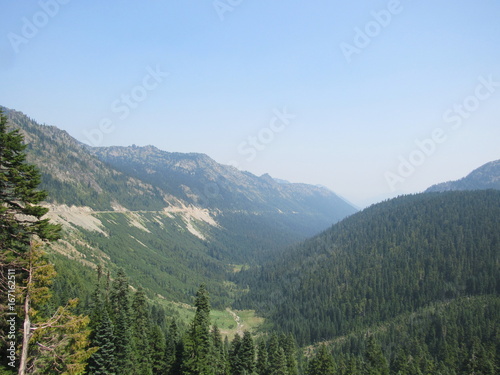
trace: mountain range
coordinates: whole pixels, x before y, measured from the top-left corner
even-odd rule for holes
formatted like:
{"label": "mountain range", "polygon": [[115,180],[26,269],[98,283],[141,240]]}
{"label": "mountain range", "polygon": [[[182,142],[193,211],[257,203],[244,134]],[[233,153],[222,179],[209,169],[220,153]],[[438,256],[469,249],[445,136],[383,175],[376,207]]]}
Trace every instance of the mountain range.
{"label": "mountain range", "polygon": [[54,283],[55,306],[77,296],[83,300],[80,312],[89,313],[96,277],[95,267],[101,267],[108,272],[108,283],[119,268],[125,270],[133,289],[143,287],[152,304],[150,313],[165,323],[167,313],[173,318],[171,306],[180,306],[186,312],[198,286],[203,283],[210,292],[212,306],[227,315],[241,334],[241,318],[231,307],[258,315],[260,333],[288,333],[310,356],[318,342],[328,346],[339,374],[367,373],[368,368],[378,368],[380,374],[494,374],[500,367],[500,236],[500,161],[494,161],[479,168],[460,180],[431,186],[425,193],[402,196],[373,205],[359,212],[350,204],[324,187],[291,183],[266,175],[258,176],[216,162],[205,154],[167,152],[154,147],[91,147],[81,143],[57,127],[41,125],[19,112],[3,108],[11,127],[20,129],[24,136],[28,160],[37,166],[42,176],[42,188],[48,191],[49,218],[63,226],[63,238],[52,245],[49,255],[59,274]]}
{"label": "mountain range", "polygon": [[226,284],[226,273],[233,271],[235,265],[252,264],[280,249],[318,233],[358,210],[326,188],[275,180],[269,175],[258,176],[216,162],[206,155],[193,153],[186,154],[165,152],[152,146],[109,147],[95,148],[83,144],[55,126],[41,125],[20,112],[4,108],[4,112],[13,127],[21,129],[27,145],[28,161],[38,167],[42,175],[41,187],[49,192],[50,217],[56,222],[63,224],[65,236],[55,247],[59,253],[93,267],[99,264],[112,270],[122,266],[136,282],[157,294],[178,301],[189,302],[194,290],[205,280],[215,295],[214,302],[227,301],[235,286]]}

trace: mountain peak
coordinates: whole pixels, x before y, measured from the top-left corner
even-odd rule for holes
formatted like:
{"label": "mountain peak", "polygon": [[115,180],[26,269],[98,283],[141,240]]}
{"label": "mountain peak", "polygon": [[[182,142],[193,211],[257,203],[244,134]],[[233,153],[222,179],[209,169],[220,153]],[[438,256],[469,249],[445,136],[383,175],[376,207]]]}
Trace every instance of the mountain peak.
{"label": "mountain peak", "polygon": [[461,179],[455,181],[451,181],[434,185],[427,189],[426,192],[450,191],[453,190],[484,190],[491,189],[500,190],[500,160],[496,160],[485,164],[471,172],[471,173]]}

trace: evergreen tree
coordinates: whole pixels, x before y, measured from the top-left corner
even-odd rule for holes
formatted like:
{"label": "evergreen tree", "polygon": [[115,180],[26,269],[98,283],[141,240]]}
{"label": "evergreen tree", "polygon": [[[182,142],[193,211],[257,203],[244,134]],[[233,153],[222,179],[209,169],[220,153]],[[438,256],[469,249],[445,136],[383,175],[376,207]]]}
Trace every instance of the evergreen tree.
{"label": "evergreen tree", "polygon": [[467,375],[471,374],[476,375],[492,375],[496,374],[494,362],[494,356],[486,350],[479,340],[476,336],[473,340],[472,347],[467,358],[465,360],[462,365],[462,373]]}
{"label": "evergreen tree", "polygon": [[244,368],[243,370],[243,365],[241,355],[242,343],[242,339],[240,335],[236,333],[231,344],[229,355],[231,375],[239,375],[243,374]]}
{"label": "evergreen tree", "polygon": [[152,375],[152,365],[150,341],[151,334],[152,334],[150,322],[151,321],[145,293],[142,287],[139,287],[133,298],[131,315],[132,319],[132,347],[134,362],[132,373],[134,375]]}
{"label": "evergreen tree", "polygon": [[370,335],[368,338],[367,348],[365,354],[365,362],[364,375],[389,375],[389,367],[386,359],[382,352],[380,346],[375,339],[374,335]]}
{"label": "evergreen tree", "polygon": [[281,340],[282,344],[281,344],[285,352],[287,363],[287,369],[289,375],[298,375],[299,371],[298,372],[297,355],[297,349],[295,341],[292,334],[283,335]]}
{"label": "evergreen tree", "polygon": [[[31,243],[34,236],[43,241],[53,241],[58,239],[61,227],[50,223],[48,219],[42,219],[49,209],[37,205],[46,198],[47,193],[36,189],[41,181],[40,174],[35,166],[26,162],[24,139],[19,130],[9,130],[7,124],[7,118],[0,109],[0,271],[0,304],[3,306],[7,305],[9,270],[16,270],[16,278],[18,283],[33,285],[31,281],[30,266],[33,257],[30,252],[35,246]],[[28,358],[28,347],[31,334],[30,310],[32,298],[29,287],[23,289],[24,310],[22,314],[23,324],[23,331],[22,348],[19,360],[19,370],[20,374],[25,374]]]}
{"label": "evergreen tree", "polygon": [[165,334],[159,325],[155,324],[151,330],[150,349],[151,356],[152,370],[153,375],[163,375],[166,367],[166,350],[167,346]]}
{"label": "evergreen tree", "polygon": [[40,173],[35,166],[27,163],[25,151],[26,145],[23,144],[23,137],[19,130],[9,130],[7,126],[7,119],[0,109],[0,250],[1,264],[5,265],[13,261],[23,253],[29,250],[29,244],[34,234],[42,241],[58,240],[61,227],[50,223],[48,219],[42,219],[49,209],[37,205],[46,198],[47,192],[36,189],[41,181]]}
{"label": "evergreen tree", "polygon": [[66,305],[57,307],[52,315],[48,315],[46,310],[52,296],[50,288],[53,279],[56,275],[53,265],[46,260],[45,256],[38,243],[34,243],[27,254],[25,270],[27,277],[21,292],[21,308],[24,315],[23,336],[18,374],[23,375],[28,373],[80,373],[84,371],[89,357],[94,353],[97,348],[89,348],[89,338],[90,332],[88,325],[90,320],[87,316],[77,315],[73,313],[78,303],[78,299],[69,300]]}
{"label": "evergreen tree", "polygon": [[132,344],[130,314],[129,287],[127,278],[123,269],[119,269],[116,278],[113,282],[110,294],[110,298],[112,315],[112,319],[115,329],[114,339],[115,347],[115,361],[117,374],[124,375],[132,374]]}
{"label": "evergreen tree", "polygon": [[288,375],[286,357],[284,350],[279,344],[278,336],[274,332],[271,336],[269,343],[268,354],[269,371],[269,375]]}
{"label": "evergreen tree", "polygon": [[211,362],[211,341],[209,328],[210,324],[209,316],[210,310],[209,296],[204,284],[202,284],[197,292],[195,302],[196,312],[189,332],[185,344],[185,352],[183,364],[183,374],[192,374],[203,375],[212,373]]}
{"label": "evergreen tree", "polygon": [[316,355],[309,363],[307,371],[307,375],[335,375],[335,366],[333,357],[327,349],[325,345],[321,345],[318,350],[318,352]]}
{"label": "evergreen tree", "polygon": [[215,375],[226,375],[229,369],[228,364],[228,360],[225,352],[221,334],[217,325],[218,324],[214,324],[211,334],[212,342],[212,361]]}
{"label": "evergreen tree", "polygon": [[[172,320],[167,332],[166,338],[165,361],[165,374],[171,374],[173,369],[176,362],[177,352],[178,348],[178,344],[180,340],[177,325],[175,321],[176,320]],[[180,367],[176,369],[180,372]]]}
{"label": "evergreen tree", "polygon": [[252,374],[255,370],[255,348],[252,336],[249,331],[245,331],[242,339],[241,346],[239,354],[240,360],[244,374]]}
{"label": "evergreen tree", "polygon": [[113,330],[113,326],[106,308],[102,308],[99,319],[92,335],[91,342],[94,347],[98,347],[98,350],[90,356],[88,367],[88,375],[115,375],[115,348]]}
{"label": "evergreen tree", "polygon": [[266,343],[263,339],[259,344],[258,346],[257,357],[256,370],[259,375],[268,375],[268,355]]}

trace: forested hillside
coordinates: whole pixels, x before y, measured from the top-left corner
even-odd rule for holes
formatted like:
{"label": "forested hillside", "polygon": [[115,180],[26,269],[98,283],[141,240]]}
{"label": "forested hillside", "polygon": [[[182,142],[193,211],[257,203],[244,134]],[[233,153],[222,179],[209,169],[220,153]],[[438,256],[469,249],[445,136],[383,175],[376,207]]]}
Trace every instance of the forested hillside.
{"label": "forested hillside", "polygon": [[243,285],[249,285],[250,291],[239,302],[239,307],[252,306],[269,318],[276,329],[293,333],[301,345],[330,339],[421,309],[433,303],[451,301],[459,297],[498,294],[500,290],[500,191],[478,191],[423,194],[401,197],[375,205],[346,219],[320,235],[297,246],[280,259],[256,269],[240,273],[237,280]]}
{"label": "forested hillside", "polygon": [[[1,374],[30,373],[165,375],[193,374],[220,375],[413,375],[428,374],[445,375],[496,374],[500,366],[500,190],[419,194],[401,197],[371,207],[340,222],[323,233],[285,251],[275,251],[286,243],[288,233],[300,230],[300,211],[306,220],[325,220],[329,205],[321,207],[322,188],[276,182],[269,175],[238,180],[237,171],[219,193],[228,199],[214,215],[213,207],[196,207],[198,196],[191,193],[214,179],[213,171],[220,167],[205,156],[173,156],[152,148],[132,148],[137,157],[119,171],[100,160],[66,134],[53,127],[42,127],[14,112],[9,113],[25,135],[7,126],[7,117],[0,117],[0,169],[1,175],[0,236],[3,289],[0,311],[10,311],[0,319],[2,334],[1,347],[8,354],[0,362]],[[235,327],[231,341],[221,311],[212,313],[210,299],[220,310],[230,306],[257,310],[269,319],[259,332],[244,330],[240,315],[227,308]],[[93,207],[60,205],[56,198],[48,207],[38,206],[47,195],[37,189],[44,176],[62,203],[80,204],[100,196]],[[166,300],[190,302],[197,288],[194,308]],[[169,168],[154,158],[152,163],[144,152],[163,157]],[[248,261],[254,265],[249,269],[230,261]],[[38,161],[44,174],[40,174],[28,160]],[[57,163],[54,153],[67,157],[66,163]],[[51,242],[46,255],[40,241]],[[225,325],[225,340],[217,322]],[[171,180],[165,177],[178,167]],[[133,196],[145,189],[140,200]],[[130,150],[119,150],[130,156]]]}
{"label": "forested hillside", "polygon": [[[94,148],[86,146],[55,126],[41,125],[20,112],[4,108],[10,129],[20,129],[26,146],[27,161],[37,166],[41,175],[40,187],[49,193],[43,205],[50,208],[49,217],[63,226],[62,239],[50,248],[62,264],[75,261],[87,267],[102,266],[113,273],[123,266],[134,287],[143,286],[149,295],[158,295],[177,302],[190,302],[200,283],[205,282],[213,294],[212,304],[220,308],[229,306],[234,296],[235,285],[226,281],[233,270],[246,264],[256,264],[278,250],[318,232],[357,210],[328,190],[305,184],[279,184],[269,176],[260,177],[217,163],[206,155],[170,153],[151,147]],[[88,288],[80,284],[81,289],[87,291],[81,298],[88,300]],[[75,277],[74,282],[82,282]],[[67,268],[75,267],[68,263]]]}

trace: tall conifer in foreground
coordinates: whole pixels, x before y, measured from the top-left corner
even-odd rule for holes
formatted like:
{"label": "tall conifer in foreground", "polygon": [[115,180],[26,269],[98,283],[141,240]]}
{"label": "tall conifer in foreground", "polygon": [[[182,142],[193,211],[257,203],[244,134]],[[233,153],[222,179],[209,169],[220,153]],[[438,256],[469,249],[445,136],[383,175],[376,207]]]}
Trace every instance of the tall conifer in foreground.
{"label": "tall conifer in foreground", "polygon": [[22,337],[19,354],[18,374],[23,375],[29,372],[46,372],[83,371],[86,360],[93,350],[87,349],[88,326],[88,317],[72,315],[71,310],[77,305],[77,300],[70,300],[66,306],[57,308],[52,316],[37,315],[37,310],[51,299],[50,286],[55,275],[54,267],[46,259],[39,243],[58,240],[61,226],[50,223],[49,219],[42,219],[49,209],[39,205],[47,196],[46,191],[37,190],[42,178],[36,166],[27,163],[24,138],[20,131],[8,129],[6,116],[0,110],[0,279],[1,291],[0,304],[6,305],[8,275],[14,274],[18,286],[17,297],[22,309],[18,311],[22,324]]}
{"label": "tall conifer in foreground", "polygon": [[127,278],[123,269],[120,269],[112,285],[110,298],[112,315],[112,319],[115,329],[114,339],[115,347],[115,361],[117,374],[124,375],[132,374],[132,348],[130,322],[130,312],[129,287]]}
{"label": "tall conifer in foreground", "polygon": [[210,310],[210,306],[208,293],[203,283],[196,294],[196,298],[195,302],[196,312],[185,343],[185,350],[183,366],[183,374],[190,375],[188,374],[204,375],[213,373],[210,352],[211,354],[210,322],[209,318]]}
{"label": "tall conifer in foreground", "polygon": [[131,315],[132,337],[132,345],[134,364],[132,373],[135,375],[152,375],[152,365],[150,339],[152,333],[152,329],[150,321],[150,316],[145,293],[143,289],[139,287],[133,298]]}
{"label": "tall conifer in foreground", "polygon": [[328,351],[325,345],[321,345],[318,350],[316,356],[310,361],[308,366],[307,375],[335,375],[335,366],[333,356]]}

